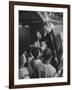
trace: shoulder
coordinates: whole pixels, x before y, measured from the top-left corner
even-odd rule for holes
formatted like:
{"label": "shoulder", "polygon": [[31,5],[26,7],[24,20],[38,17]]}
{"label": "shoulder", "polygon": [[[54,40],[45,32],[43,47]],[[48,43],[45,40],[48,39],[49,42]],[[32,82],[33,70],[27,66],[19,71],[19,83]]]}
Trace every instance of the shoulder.
{"label": "shoulder", "polygon": [[56,69],[50,64],[44,66],[46,67],[44,68],[48,69],[53,73],[57,72],[56,71]]}

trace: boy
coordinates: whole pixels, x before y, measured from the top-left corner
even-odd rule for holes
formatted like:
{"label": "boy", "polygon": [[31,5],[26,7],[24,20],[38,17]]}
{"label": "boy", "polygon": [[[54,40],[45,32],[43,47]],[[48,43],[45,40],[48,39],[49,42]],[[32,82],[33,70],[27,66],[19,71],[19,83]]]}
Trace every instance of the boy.
{"label": "boy", "polygon": [[51,64],[50,61],[51,63],[52,58],[53,58],[51,49],[47,48],[44,52],[43,58],[44,58],[43,64],[44,62],[43,66],[44,65],[45,72],[45,76],[46,78],[49,77],[55,77],[57,75],[56,70]]}

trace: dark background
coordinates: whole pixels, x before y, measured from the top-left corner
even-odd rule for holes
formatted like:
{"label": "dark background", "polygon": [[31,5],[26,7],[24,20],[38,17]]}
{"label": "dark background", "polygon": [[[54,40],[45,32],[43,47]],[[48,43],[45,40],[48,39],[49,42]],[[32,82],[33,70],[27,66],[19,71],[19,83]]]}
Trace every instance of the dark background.
{"label": "dark background", "polygon": [[21,25],[21,28],[19,28],[19,54],[21,55],[24,51],[25,50],[26,50],[29,45],[33,43],[36,39],[36,31],[40,31],[42,35],[43,33],[43,24],[42,20],[38,14],[36,13],[38,12],[28,11],[19,11],[19,25]]}

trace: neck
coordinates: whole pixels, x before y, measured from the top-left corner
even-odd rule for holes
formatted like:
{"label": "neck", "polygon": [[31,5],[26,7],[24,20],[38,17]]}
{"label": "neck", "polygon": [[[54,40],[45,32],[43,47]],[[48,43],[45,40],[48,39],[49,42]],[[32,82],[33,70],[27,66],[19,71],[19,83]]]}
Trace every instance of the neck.
{"label": "neck", "polygon": [[51,59],[50,59],[46,61],[45,64],[50,64]]}

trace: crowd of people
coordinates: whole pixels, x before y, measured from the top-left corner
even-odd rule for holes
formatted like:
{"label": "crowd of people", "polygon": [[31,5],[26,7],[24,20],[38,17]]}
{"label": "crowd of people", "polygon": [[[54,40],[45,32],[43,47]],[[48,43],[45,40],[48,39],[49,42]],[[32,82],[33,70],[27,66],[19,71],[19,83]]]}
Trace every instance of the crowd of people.
{"label": "crowd of people", "polygon": [[37,39],[36,40],[33,44],[29,45],[29,47],[22,53],[23,54],[19,56],[19,79],[24,79],[39,78],[43,78],[58,77],[62,77],[63,75],[63,52],[62,47],[61,45],[63,44],[59,44],[59,50],[56,42],[56,40],[55,36],[53,32],[53,28],[51,23],[44,23],[44,33],[43,37],[41,33],[39,32],[41,31],[36,31],[36,35]]}

